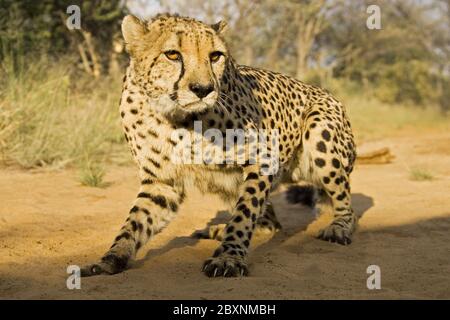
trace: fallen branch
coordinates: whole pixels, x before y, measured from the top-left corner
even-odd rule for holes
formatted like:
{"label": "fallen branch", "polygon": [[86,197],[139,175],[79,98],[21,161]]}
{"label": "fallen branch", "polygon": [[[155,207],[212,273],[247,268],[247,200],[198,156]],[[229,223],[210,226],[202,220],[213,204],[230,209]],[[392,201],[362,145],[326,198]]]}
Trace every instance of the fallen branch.
{"label": "fallen branch", "polygon": [[356,159],[357,164],[384,164],[392,162],[392,161],[395,157],[395,156],[391,154],[390,149],[386,147],[381,149],[365,153],[357,156],[357,161]]}

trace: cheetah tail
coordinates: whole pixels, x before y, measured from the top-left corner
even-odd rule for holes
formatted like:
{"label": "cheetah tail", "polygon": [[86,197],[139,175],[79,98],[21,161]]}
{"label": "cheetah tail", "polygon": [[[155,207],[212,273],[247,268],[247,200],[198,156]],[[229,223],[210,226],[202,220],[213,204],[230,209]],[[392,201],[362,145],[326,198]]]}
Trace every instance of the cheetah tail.
{"label": "cheetah tail", "polygon": [[316,200],[316,192],[313,186],[303,185],[294,185],[289,187],[286,194],[286,199],[288,202],[293,204],[300,203],[306,206],[308,206],[312,208],[315,206]]}

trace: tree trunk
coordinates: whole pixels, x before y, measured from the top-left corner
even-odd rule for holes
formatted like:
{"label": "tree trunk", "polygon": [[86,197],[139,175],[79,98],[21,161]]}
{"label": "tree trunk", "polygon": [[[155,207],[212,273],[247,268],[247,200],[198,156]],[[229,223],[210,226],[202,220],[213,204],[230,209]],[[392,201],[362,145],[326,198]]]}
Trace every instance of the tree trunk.
{"label": "tree trunk", "polygon": [[316,0],[309,3],[302,3],[296,6],[296,13],[294,17],[297,27],[297,56],[296,77],[300,79],[304,78],[306,73],[308,70],[308,58],[317,35],[323,30],[325,25],[324,16],[325,1]]}
{"label": "tree trunk", "polygon": [[89,53],[92,65],[92,73],[96,79],[99,77],[101,73],[101,66],[99,60],[98,55],[94,47],[94,45],[92,41],[92,36],[90,32],[80,29],[82,30],[80,30],[82,34],[86,44],[87,50]]}
{"label": "tree trunk", "polygon": [[113,43],[111,52],[110,57],[108,73],[114,75],[114,74],[118,74],[120,71],[120,67],[119,58],[124,49],[124,44],[119,35],[113,38]]}
{"label": "tree trunk", "polygon": [[265,64],[269,69],[276,70],[277,68],[278,54],[278,50],[280,46],[282,38],[283,38],[284,28],[280,27],[271,45],[267,54],[266,62]]}

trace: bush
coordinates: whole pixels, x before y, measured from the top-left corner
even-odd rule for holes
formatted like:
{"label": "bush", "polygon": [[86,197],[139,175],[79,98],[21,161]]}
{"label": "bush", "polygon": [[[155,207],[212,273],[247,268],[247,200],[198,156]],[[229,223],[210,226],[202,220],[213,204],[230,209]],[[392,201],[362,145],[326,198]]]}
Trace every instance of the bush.
{"label": "bush", "polygon": [[415,60],[406,62],[400,62],[390,65],[383,66],[381,71],[374,83],[376,96],[380,101],[388,103],[408,103],[422,106],[428,103],[437,103],[439,99],[440,93],[436,88],[437,78],[430,72],[429,65],[425,62]]}

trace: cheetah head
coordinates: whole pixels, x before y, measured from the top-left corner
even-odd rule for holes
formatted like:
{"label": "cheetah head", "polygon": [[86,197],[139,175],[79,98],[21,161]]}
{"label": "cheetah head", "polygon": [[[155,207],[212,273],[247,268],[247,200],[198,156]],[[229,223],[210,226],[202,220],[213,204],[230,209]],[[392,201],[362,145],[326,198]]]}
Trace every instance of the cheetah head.
{"label": "cheetah head", "polygon": [[208,25],[193,19],[166,15],[158,16],[148,22],[144,22],[133,16],[129,15],[124,18],[122,25],[122,31],[131,60],[130,66],[134,72],[134,81],[149,99],[151,107],[164,115],[182,117],[192,113],[198,113],[214,106],[220,95],[220,85],[228,60],[228,51],[222,36],[226,23],[222,22],[212,25]]}

